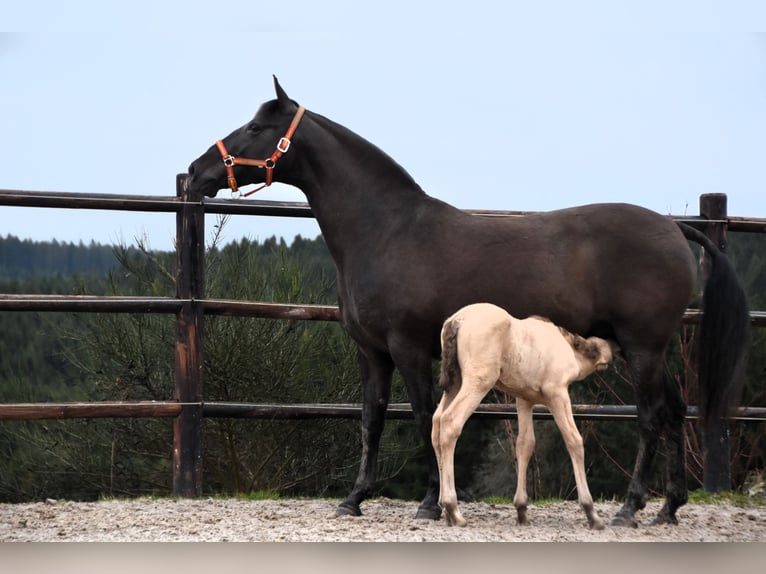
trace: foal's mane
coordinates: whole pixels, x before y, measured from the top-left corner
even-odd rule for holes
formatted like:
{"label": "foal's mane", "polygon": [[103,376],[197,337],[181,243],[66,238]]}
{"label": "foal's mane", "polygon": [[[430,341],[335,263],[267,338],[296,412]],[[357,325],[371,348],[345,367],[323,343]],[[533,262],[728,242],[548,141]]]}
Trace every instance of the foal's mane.
{"label": "foal's mane", "polygon": [[[558,329],[567,342],[571,345],[574,350],[583,354],[590,359],[596,358],[597,353],[593,347],[587,344],[587,340],[581,336],[573,333],[561,326],[554,324]],[[532,315],[528,318],[532,318],[544,322],[553,324],[553,322],[548,318],[536,315]]]}

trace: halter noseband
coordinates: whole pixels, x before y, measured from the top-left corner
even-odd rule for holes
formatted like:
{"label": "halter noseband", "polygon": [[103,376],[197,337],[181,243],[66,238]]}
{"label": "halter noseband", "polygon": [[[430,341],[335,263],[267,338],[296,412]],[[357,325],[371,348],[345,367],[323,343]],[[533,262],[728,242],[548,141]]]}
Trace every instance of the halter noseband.
{"label": "halter noseband", "polygon": [[222,140],[217,140],[216,145],[221,155],[227,172],[228,184],[234,194],[238,193],[238,185],[234,173],[234,165],[252,166],[266,169],[266,174],[265,183],[259,187],[241,196],[246,197],[268,186],[270,186],[273,180],[273,169],[277,161],[283,154],[287,152],[290,146],[292,138],[305,111],[304,106],[299,106],[297,111],[286,133],[278,142],[274,153],[268,158],[264,160],[258,159],[252,159],[236,157],[228,153]]}

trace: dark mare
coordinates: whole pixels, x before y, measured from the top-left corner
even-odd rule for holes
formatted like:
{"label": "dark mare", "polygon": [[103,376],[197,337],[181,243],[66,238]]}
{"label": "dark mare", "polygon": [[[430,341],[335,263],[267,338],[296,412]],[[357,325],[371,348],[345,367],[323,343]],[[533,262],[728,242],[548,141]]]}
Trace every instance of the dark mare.
{"label": "dark mare", "polygon": [[[340,514],[360,515],[360,503],[371,494],[394,368],[403,376],[421,437],[428,446],[436,401],[431,362],[440,356],[439,332],[445,319],[462,307],[475,302],[492,302],[518,317],[542,315],[572,332],[616,340],[622,349],[635,389],[639,414],[640,439],[635,468],[623,506],[611,523],[636,526],[635,513],[646,505],[650,468],[662,436],[666,439],[668,464],[665,503],[654,523],[676,523],[676,509],[687,501],[683,421],[686,407],[675,382],[664,373],[663,356],[695,290],[697,265],[687,239],[702,245],[713,261],[704,291],[699,354],[705,364],[700,376],[700,407],[705,422],[725,418],[744,366],[749,339],[749,313],[746,298],[725,255],[698,230],[646,209],[628,204],[595,204],[520,217],[484,217],[472,215],[427,195],[404,169],[381,150],[349,130],[313,112],[305,111],[288,97],[275,79],[277,98],[262,105],[253,120],[231,133],[189,165],[190,191],[214,197],[221,188],[274,180],[297,186],[305,194],[337,268],[337,287],[343,326],[358,345],[363,397],[361,466],[354,487],[336,511]],[[439,519],[439,472],[431,448],[428,489],[416,516]]]}

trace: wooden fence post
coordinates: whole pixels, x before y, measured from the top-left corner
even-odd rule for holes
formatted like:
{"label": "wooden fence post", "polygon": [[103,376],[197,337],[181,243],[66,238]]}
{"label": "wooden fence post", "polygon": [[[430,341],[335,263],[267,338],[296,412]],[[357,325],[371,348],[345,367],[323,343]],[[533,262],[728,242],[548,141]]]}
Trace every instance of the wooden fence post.
{"label": "wooden fence post", "polygon": [[[703,447],[704,451],[703,474],[703,488],[708,492],[731,491],[731,476],[729,434],[729,426],[725,418],[717,421],[709,421],[707,426],[703,429]],[[704,194],[700,196],[700,215],[712,221],[705,226],[705,234],[717,245],[719,249],[725,252],[727,248],[727,195],[720,193]],[[709,257],[702,249],[700,264],[705,280],[708,275],[711,262]]]}
{"label": "wooden fence post", "polygon": [[200,302],[204,295],[204,207],[200,197],[193,197],[188,188],[186,174],[178,174],[176,182],[177,197],[185,203],[177,213],[176,248],[176,296],[185,301],[176,316],[175,377],[175,400],[183,404],[181,412],[174,420],[173,479],[173,492],[175,496],[191,497],[200,496],[202,491],[202,403],[203,361],[202,343],[203,329],[203,307]]}

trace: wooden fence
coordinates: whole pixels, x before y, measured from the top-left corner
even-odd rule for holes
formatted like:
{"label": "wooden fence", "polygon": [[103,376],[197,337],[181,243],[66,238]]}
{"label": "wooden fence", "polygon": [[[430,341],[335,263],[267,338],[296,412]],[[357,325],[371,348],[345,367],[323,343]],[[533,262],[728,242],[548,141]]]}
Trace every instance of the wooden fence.
{"label": "wooden fence", "polygon": [[[361,418],[361,406],[357,404],[284,405],[210,402],[203,398],[203,325],[205,315],[244,316],[276,319],[338,321],[338,307],[326,305],[305,305],[214,299],[206,299],[204,292],[204,217],[205,213],[313,218],[309,205],[302,203],[248,200],[242,201],[195,197],[188,191],[186,173],[177,176],[176,197],[136,196],[0,190],[0,206],[139,211],[176,213],[176,297],[73,296],[0,294],[0,311],[39,311],[133,313],[167,313],[176,315],[175,370],[175,388],[173,401],[21,404],[0,404],[0,420],[18,420],[113,417],[174,417],[173,474],[173,494],[179,496],[199,496],[202,491],[202,418],[207,417],[273,418]],[[708,194],[700,197],[700,217],[672,217],[704,230],[722,249],[726,249],[728,231],[766,233],[766,219],[727,216],[725,194]],[[636,406],[594,405],[573,405],[575,417],[604,420],[622,420],[636,417]],[[482,404],[474,416],[507,418],[516,416],[515,405]],[[738,408],[735,421],[766,421],[766,407]],[[409,404],[389,404],[387,418],[412,418]],[[527,212],[509,211],[467,210],[478,216],[523,216]],[[766,312],[751,312],[753,326],[766,326]],[[700,318],[697,311],[688,309],[683,322],[694,323]],[[721,458],[728,460],[728,441],[713,440],[723,451]],[[551,417],[543,407],[534,410],[537,417]],[[729,487],[725,484],[705,484],[711,491]],[[696,407],[689,407],[687,417],[696,418]]]}

